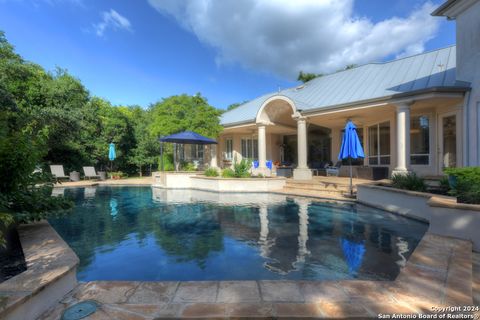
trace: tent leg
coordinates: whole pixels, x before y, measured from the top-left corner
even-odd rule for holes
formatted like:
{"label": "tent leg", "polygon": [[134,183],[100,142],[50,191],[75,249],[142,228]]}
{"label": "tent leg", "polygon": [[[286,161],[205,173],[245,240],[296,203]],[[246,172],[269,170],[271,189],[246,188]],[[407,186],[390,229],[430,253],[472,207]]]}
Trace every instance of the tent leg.
{"label": "tent leg", "polygon": [[164,165],[163,150],[163,141],[162,143],[161,141],[160,150],[161,160],[160,158],[161,164],[160,162],[161,166],[161,170],[163,173],[164,169]]}

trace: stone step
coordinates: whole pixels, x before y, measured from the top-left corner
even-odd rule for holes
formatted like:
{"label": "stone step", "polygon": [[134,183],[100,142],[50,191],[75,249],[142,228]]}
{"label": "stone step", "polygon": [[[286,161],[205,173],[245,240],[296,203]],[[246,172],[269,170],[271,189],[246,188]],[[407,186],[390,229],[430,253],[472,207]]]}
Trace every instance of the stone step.
{"label": "stone step", "polygon": [[[292,182],[288,181],[285,186],[285,188],[292,188],[306,190],[326,191],[339,192],[344,192],[349,191],[349,185],[330,184],[328,183],[310,183]],[[353,189],[355,190],[356,188],[354,185]]]}
{"label": "stone step", "polygon": [[289,187],[287,186],[283,188],[283,192],[294,193],[297,191],[300,192],[304,191],[313,192],[318,195],[341,195],[348,192],[348,190],[328,189],[319,189],[303,188]]}

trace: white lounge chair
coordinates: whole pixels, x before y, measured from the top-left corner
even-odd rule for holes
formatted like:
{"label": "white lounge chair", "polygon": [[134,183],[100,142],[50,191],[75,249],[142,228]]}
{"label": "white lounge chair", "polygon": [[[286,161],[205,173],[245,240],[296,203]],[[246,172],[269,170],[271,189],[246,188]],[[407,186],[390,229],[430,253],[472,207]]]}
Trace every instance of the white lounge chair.
{"label": "white lounge chair", "polygon": [[100,178],[100,177],[96,172],[94,167],[90,166],[91,167],[83,167],[84,174],[85,178],[90,178],[88,179],[95,178]]}
{"label": "white lounge chair", "polygon": [[50,169],[52,174],[57,180],[57,181],[60,179],[70,179],[68,178],[70,177],[65,175],[63,165],[50,165]]}

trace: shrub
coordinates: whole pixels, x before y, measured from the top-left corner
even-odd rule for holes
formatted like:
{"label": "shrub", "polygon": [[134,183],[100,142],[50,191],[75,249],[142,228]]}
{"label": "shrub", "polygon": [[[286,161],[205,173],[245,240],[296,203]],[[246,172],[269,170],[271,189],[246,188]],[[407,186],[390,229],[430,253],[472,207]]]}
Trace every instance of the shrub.
{"label": "shrub", "polygon": [[251,176],[250,171],[251,165],[251,161],[250,161],[247,159],[243,159],[239,162],[236,162],[234,165],[234,176],[238,178],[246,178]]}
{"label": "shrub", "polygon": [[392,178],[392,186],[396,188],[414,191],[424,192],[428,189],[423,178],[417,176],[415,172],[411,172],[409,173],[404,175],[400,174],[393,175]]}
{"label": "shrub", "polygon": [[109,177],[112,179],[120,179],[128,177],[128,174],[125,173],[121,171],[117,171],[115,172],[111,172],[109,173]]}
{"label": "shrub", "polygon": [[190,162],[183,162],[181,165],[181,170],[183,171],[187,171],[191,172],[192,171],[196,171],[196,168],[194,164]]}
{"label": "shrub", "polygon": [[206,175],[204,176],[211,177],[217,177],[219,174],[216,168],[211,167],[211,168],[206,169],[204,173]]}
{"label": "shrub", "polygon": [[[163,170],[166,171],[174,171],[175,169],[173,162],[173,154],[165,153],[163,155],[163,166],[164,166]],[[162,169],[162,157],[159,157],[159,162],[158,167],[160,172]]]}
{"label": "shrub", "polygon": [[444,172],[449,175],[456,177],[456,186],[449,185],[451,189],[449,193],[454,196],[457,196],[457,201],[461,203],[480,204],[480,167],[467,167],[463,168],[447,168]]}
{"label": "shrub", "polygon": [[227,168],[222,171],[222,177],[225,178],[231,178],[235,177],[235,171],[230,168]]}

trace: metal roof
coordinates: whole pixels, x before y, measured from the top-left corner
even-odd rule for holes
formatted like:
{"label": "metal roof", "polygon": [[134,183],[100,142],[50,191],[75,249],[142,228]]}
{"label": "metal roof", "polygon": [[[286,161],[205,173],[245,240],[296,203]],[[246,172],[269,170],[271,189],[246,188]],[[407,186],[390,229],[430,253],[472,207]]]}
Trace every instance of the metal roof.
{"label": "metal roof", "polygon": [[264,102],[272,96],[282,95],[293,100],[298,110],[306,111],[358,103],[383,98],[387,99],[393,96],[423,91],[430,89],[466,87],[465,83],[456,82],[456,46],[445,48],[384,63],[373,63],[323,76],[312,80],[303,85],[267,94],[252,100],[222,115],[221,124],[226,126],[254,121],[258,111]]}

